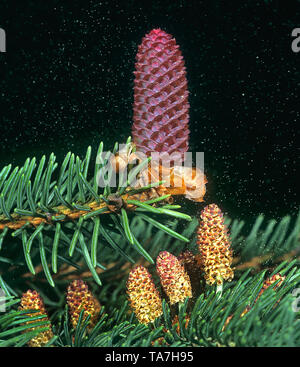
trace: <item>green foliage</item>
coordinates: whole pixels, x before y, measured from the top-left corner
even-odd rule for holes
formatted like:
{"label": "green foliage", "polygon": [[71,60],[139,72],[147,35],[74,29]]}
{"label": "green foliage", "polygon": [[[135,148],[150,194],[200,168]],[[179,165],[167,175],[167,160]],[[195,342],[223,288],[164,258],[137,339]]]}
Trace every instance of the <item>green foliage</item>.
{"label": "green foliage", "polygon": [[[11,165],[4,167],[0,172],[0,251],[8,249],[0,261],[12,264],[23,262],[18,255],[20,251],[20,240],[25,261],[29,271],[35,276],[35,268],[38,264],[42,265],[45,277],[51,286],[56,286],[52,275],[58,273],[60,266],[66,264],[82,266],[82,259],[91,273],[95,282],[101,286],[101,281],[96,269],[106,268],[98,259],[102,257],[99,248],[99,242],[117,252],[120,256],[133,263],[134,261],[129,253],[133,249],[152,264],[153,259],[132,232],[132,222],[137,215],[147,221],[151,221],[164,232],[183,241],[189,242],[187,238],[169,229],[161,223],[168,217],[191,221],[190,217],[169,206],[159,205],[166,197],[149,200],[143,203],[137,200],[123,200],[122,195],[140,193],[158,185],[157,183],[133,190],[130,185],[143,167],[148,163],[149,159],[132,166],[128,174],[128,179],[124,181],[124,175],[120,175],[116,187],[112,187],[113,166],[109,164],[109,153],[102,159],[103,146],[101,142],[92,166],[92,148],[88,147],[84,160],[69,152],[59,167],[54,154],[50,155],[47,163],[44,155],[38,164],[35,158],[25,160],[24,166],[13,169]],[[121,246],[114,238],[113,234],[116,230],[127,243]],[[127,209],[128,204],[137,205],[137,211]],[[99,181],[106,183],[101,192],[98,186]],[[127,151],[131,149],[130,139],[127,140]],[[117,152],[119,144],[115,143],[113,153]],[[109,207],[116,205],[116,210],[110,210]],[[5,249],[4,242],[8,244]]]}
{"label": "green foliage", "polygon": [[[251,277],[247,270],[240,279],[232,283],[226,284],[221,299],[216,293],[214,287],[209,287],[196,300],[190,314],[190,322],[186,323],[185,317],[188,313],[189,299],[178,306],[178,313],[180,333],[177,332],[177,325],[172,325],[172,316],[168,305],[164,302],[164,311],[163,316],[156,320],[154,324],[147,326],[139,324],[133,315],[128,314],[128,305],[126,301],[121,308],[113,308],[107,311],[102,307],[99,321],[90,333],[87,332],[88,318],[83,321],[83,310],[80,316],[79,322],[75,330],[71,328],[68,318],[67,308],[61,310],[60,316],[52,320],[55,337],[47,344],[57,346],[84,347],[128,347],[160,345],[158,338],[163,338],[163,346],[190,346],[194,347],[201,346],[297,346],[300,342],[300,326],[299,313],[293,311],[292,305],[295,299],[292,295],[292,290],[300,285],[300,272],[294,261],[288,264],[283,262],[273,273],[279,272],[287,277],[279,289],[274,290],[274,285],[269,287],[258,300],[254,302],[262,286],[265,275],[265,270]],[[0,318],[0,346],[15,345],[24,345],[32,334],[19,334],[20,330],[25,331],[28,326],[19,326],[25,321],[32,318],[24,318],[20,312],[12,310]],[[224,329],[224,324],[230,315],[234,316]],[[241,317],[241,313],[250,305],[250,311]],[[10,307],[18,302],[18,300],[10,301]],[[36,326],[44,324],[37,321]]]}
{"label": "green foliage", "polygon": [[[196,233],[198,218],[192,218],[178,211],[179,205],[167,205],[162,201],[168,197],[152,198],[142,202],[131,197],[126,204],[134,205],[136,210],[129,210],[125,204],[115,211],[108,211],[106,206],[112,204],[110,194],[115,199],[126,193],[145,192],[149,187],[134,190],[129,186],[133,178],[145,162],[133,166],[131,175],[126,180],[120,175],[115,189],[108,184],[100,192],[96,178],[99,169],[107,180],[114,173],[101,171],[107,162],[107,158],[93,162],[91,149],[89,147],[83,160],[69,152],[60,167],[56,162],[54,154],[37,162],[35,158],[27,160],[22,168],[4,167],[0,172],[0,265],[0,286],[6,294],[6,312],[0,315],[0,346],[25,346],[30,339],[49,326],[42,316],[35,316],[18,310],[19,298],[28,288],[35,289],[43,298],[51,323],[54,336],[47,346],[91,347],[184,346],[196,347],[205,346],[297,346],[300,342],[300,330],[299,313],[294,311],[292,306],[296,300],[292,293],[294,289],[299,288],[300,272],[298,259],[300,231],[300,212],[297,217],[287,216],[278,221],[274,220],[266,221],[262,214],[252,224],[226,218],[225,222],[229,227],[236,267],[234,281],[224,284],[221,298],[215,287],[203,287],[200,295],[179,305],[175,309],[163,301],[163,315],[152,324],[147,326],[139,324],[129,307],[126,294],[126,281],[129,269],[138,261],[143,260],[152,272],[155,259],[160,251],[166,250],[175,255],[186,249],[197,252]],[[83,277],[102,306],[99,321],[92,330],[88,330],[89,318],[84,318],[83,311],[74,331],[69,320],[65,297],[66,288],[71,281]],[[265,278],[277,273],[287,276],[282,285],[274,290],[274,283],[257,299]],[[38,224],[34,227],[30,221],[25,221],[20,228],[13,229],[3,224],[18,223],[28,217],[36,219]],[[83,212],[74,219],[61,210],[61,206],[72,213]],[[174,314],[178,315],[179,325],[173,325]],[[96,210],[89,207],[92,202],[97,203]],[[43,329],[27,331],[38,325]],[[98,154],[103,151],[103,144],[99,145]],[[241,316],[247,306],[250,310]]]}
{"label": "green foliage", "polygon": [[242,229],[245,223],[237,220],[231,221],[228,218],[225,223],[230,224],[231,239],[232,238],[234,251],[241,256],[242,260],[246,260],[255,257],[263,255],[270,254],[274,257],[279,257],[293,250],[299,245],[300,227],[300,211],[297,217],[294,221],[290,215],[283,217],[279,222],[272,218],[266,225],[263,214],[258,216],[248,236],[241,236]]}

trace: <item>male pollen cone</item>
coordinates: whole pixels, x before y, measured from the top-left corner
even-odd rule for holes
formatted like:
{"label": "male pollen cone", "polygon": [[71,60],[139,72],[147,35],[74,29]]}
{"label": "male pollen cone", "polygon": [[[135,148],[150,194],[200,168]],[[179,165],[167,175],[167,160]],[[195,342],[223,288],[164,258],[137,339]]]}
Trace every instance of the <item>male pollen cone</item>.
{"label": "male pollen cone", "polygon": [[89,332],[95,325],[98,321],[99,314],[101,309],[101,306],[98,300],[97,300],[89,289],[87,283],[80,279],[78,279],[70,283],[67,289],[67,293],[66,297],[70,315],[70,317],[73,328],[77,326],[80,314],[83,309],[84,313],[83,318],[85,320],[88,315],[90,315],[90,319],[88,327]]}
{"label": "male pollen cone", "polygon": [[223,282],[223,280],[231,281],[234,277],[234,273],[231,267],[232,261],[233,261],[230,237],[228,233],[228,229],[224,222],[223,214],[220,209],[216,204],[210,204],[203,209],[201,213],[201,222],[198,228],[197,235],[197,241],[199,252],[198,262],[201,269],[203,270],[205,279],[207,284],[211,285],[216,282],[220,286]]}
{"label": "male pollen cone", "polygon": [[[41,315],[45,315],[45,317],[39,320],[29,321],[25,324],[30,324],[35,323],[39,321],[49,321],[49,329],[45,331],[41,332],[27,342],[28,347],[42,347],[46,345],[52,338],[54,336],[51,328],[51,324],[46,311],[44,303],[41,297],[37,291],[33,290],[27,290],[27,292],[23,293],[20,303],[19,309],[20,311],[29,310],[33,310],[38,311],[31,314],[27,314],[31,317],[36,317]],[[26,332],[28,332],[44,328],[46,326],[35,327],[27,329]]]}
{"label": "male pollen cone", "polygon": [[158,291],[155,286],[154,282],[150,273],[144,266],[138,265],[131,270],[126,284],[127,288],[127,292],[129,299],[131,308],[134,312],[137,318],[140,323],[147,324],[151,322],[154,322],[156,318],[162,315],[163,311],[162,306],[162,302]]}
{"label": "male pollen cone", "polygon": [[170,301],[171,306],[172,305],[178,302],[184,302],[186,297],[192,298],[192,291],[190,279],[183,266],[180,262],[177,257],[167,251],[161,251],[157,257],[156,262],[156,269],[160,279],[161,284]]}
{"label": "male pollen cone", "polygon": [[133,120],[132,132],[133,140],[138,150],[149,156],[153,152],[159,152],[162,159],[165,152],[169,154],[174,154],[172,157],[182,157],[184,152],[188,152],[188,143],[189,131],[188,127],[189,115],[188,90],[187,86],[186,71],[183,58],[175,39],[170,35],[160,29],[154,29],[144,37],[138,49],[135,67],[134,93]]}

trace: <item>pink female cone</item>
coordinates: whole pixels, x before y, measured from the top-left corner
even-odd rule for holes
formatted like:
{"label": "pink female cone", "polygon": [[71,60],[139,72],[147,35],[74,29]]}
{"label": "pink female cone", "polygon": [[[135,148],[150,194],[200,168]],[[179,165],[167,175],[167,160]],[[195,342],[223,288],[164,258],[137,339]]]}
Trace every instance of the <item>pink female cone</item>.
{"label": "pink female cone", "polygon": [[143,38],[136,57],[134,89],[134,110],[132,131],[133,141],[136,144],[137,150],[142,152],[148,156],[153,152],[157,152],[161,153],[166,152],[170,154],[179,153],[179,156],[188,151],[188,143],[189,131],[188,127],[189,115],[189,109],[186,71],[183,58],[174,38],[170,35],[160,29],[154,29]]}

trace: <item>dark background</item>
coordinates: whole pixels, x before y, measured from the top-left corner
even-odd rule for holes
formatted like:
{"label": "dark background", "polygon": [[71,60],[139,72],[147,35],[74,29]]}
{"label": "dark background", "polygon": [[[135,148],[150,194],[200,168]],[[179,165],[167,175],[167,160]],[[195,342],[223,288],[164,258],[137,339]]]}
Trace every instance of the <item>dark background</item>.
{"label": "dark background", "polygon": [[300,73],[300,54],[293,53],[291,47],[293,29],[300,26],[300,1],[201,1],[197,0],[127,1],[30,1],[18,2],[11,0],[0,4],[0,27],[5,29],[7,36],[7,53],[0,53],[0,168],[7,163],[22,164],[28,156],[40,157],[54,151],[60,162],[69,149],[82,157],[88,145],[96,149],[101,138],[110,150],[114,141],[124,142],[130,134],[132,122],[134,63],[138,45],[144,35],[152,29],[160,27],[175,37],[185,58],[190,96],[190,146],[192,151],[204,151],[206,173],[209,180],[206,203],[217,202],[229,216],[247,219],[263,213],[269,218],[295,214],[299,206],[298,187],[296,177],[298,165],[298,130],[300,115],[299,99]]}

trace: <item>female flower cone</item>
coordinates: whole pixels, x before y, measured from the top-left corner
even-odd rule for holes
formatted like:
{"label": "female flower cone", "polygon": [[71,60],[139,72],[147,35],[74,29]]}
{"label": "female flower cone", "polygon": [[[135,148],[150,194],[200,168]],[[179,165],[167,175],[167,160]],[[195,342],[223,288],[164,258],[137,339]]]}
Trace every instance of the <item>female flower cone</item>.
{"label": "female flower cone", "polygon": [[127,283],[127,293],[129,297],[130,305],[140,323],[147,324],[154,321],[158,317],[162,314],[162,304],[160,296],[158,292],[152,279],[151,275],[145,267],[141,266],[137,266],[130,271],[129,276]]}
{"label": "female flower cone", "polygon": [[171,305],[179,302],[183,302],[186,297],[192,297],[192,291],[190,279],[188,275],[185,271],[184,266],[180,264],[179,260],[173,255],[166,251],[162,251],[164,252],[160,252],[156,260],[156,267],[158,274],[160,278],[161,284],[165,292],[169,298]]}
{"label": "female flower cone", "polygon": [[[19,310],[37,310],[38,312],[31,313],[30,316],[35,317],[41,315],[47,315],[43,301],[39,294],[35,291],[29,290],[23,294],[21,300]],[[47,344],[54,335],[51,329],[51,325],[49,321],[49,324],[49,330],[40,333],[35,337],[28,342],[28,347],[41,347]],[[39,321],[48,321],[50,320],[46,317],[39,320],[31,321],[33,323]],[[48,325],[44,325],[46,326],[41,326],[37,328],[30,328],[26,332],[35,330],[41,328],[43,328]],[[31,322],[28,322],[29,325]]]}
{"label": "female flower cone", "polygon": [[73,328],[76,328],[81,311],[84,310],[83,319],[86,319],[88,315],[91,315],[88,328],[91,329],[94,327],[98,320],[99,313],[101,308],[100,304],[98,301],[89,290],[87,283],[81,280],[75,280],[68,286],[67,293],[67,302]]}
{"label": "female flower cone", "polygon": [[144,37],[141,44],[138,49],[135,67],[136,67],[134,85],[134,109],[132,133],[133,141],[136,145],[138,150],[148,155],[153,151],[160,152],[166,152],[170,154],[178,151],[180,155],[188,150],[188,134],[189,108],[186,72],[183,58],[174,38],[170,35],[160,29],[154,29]]}
{"label": "female flower cone", "polygon": [[220,286],[224,280],[232,281],[234,274],[231,268],[232,258],[232,251],[230,247],[230,241],[227,227],[225,226],[222,212],[216,204],[210,204],[204,208],[204,209],[201,213],[201,222],[197,234],[197,242],[200,253],[198,259],[199,265],[204,273],[204,276],[207,284],[211,285],[216,282]]}
{"label": "female flower cone", "polygon": [[160,29],[154,29],[144,37],[137,53],[135,68],[133,118],[132,134],[133,142],[136,146],[136,152],[142,161],[148,156],[152,156],[151,166],[141,178],[145,183],[136,187],[146,186],[159,181],[165,181],[167,185],[161,185],[161,189],[172,195],[185,195],[189,200],[201,202],[206,190],[205,185],[207,181],[205,176],[199,167],[192,167],[182,166],[184,155],[188,150],[189,131],[188,127],[189,117],[189,109],[186,71],[183,58],[174,38]]}

